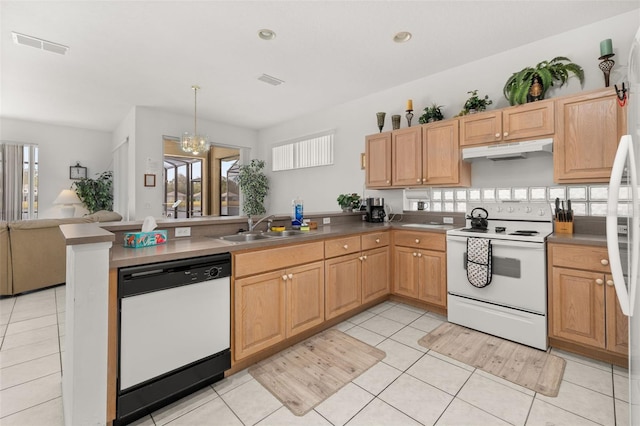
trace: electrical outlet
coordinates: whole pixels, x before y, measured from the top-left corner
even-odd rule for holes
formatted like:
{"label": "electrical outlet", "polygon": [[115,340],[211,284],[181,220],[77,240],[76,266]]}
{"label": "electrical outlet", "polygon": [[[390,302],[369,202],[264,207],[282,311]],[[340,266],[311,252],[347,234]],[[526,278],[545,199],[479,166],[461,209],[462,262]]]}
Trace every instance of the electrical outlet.
{"label": "electrical outlet", "polygon": [[175,230],[175,237],[187,237],[191,236],[191,227],[176,227]]}
{"label": "electrical outlet", "polygon": [[628,226],[626,225],[619,225],[618,224],[617,229],[618,234],[625,235],[629,234],[628,233]]}
{"label": "electrical outlet", "polygon": [[331,223],[331,219],[330,217],[327,217],[323,218],[323,223],[324,225],[329,224]]}
{"label": "electrical outlet", "polygon": [[454,221],[453,217],[443,217],[443,223],[446,224],[453,224],[454,222]]}

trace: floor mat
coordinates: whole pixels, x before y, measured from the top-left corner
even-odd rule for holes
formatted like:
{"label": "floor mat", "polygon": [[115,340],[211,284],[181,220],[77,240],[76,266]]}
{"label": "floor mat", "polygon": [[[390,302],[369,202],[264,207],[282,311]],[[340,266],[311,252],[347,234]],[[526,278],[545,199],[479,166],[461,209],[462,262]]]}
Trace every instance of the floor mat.
{"label": "floor mat", "polygon": [[444,323],[418,341],[420,345],[479,369],[547,396],[553,397],[557,396],[562,379],[566,363],[564,359],[533,348],[496,337],[450,323]]}
{"label": "floor mat", "polygon": [[249,373],[297,416],[302,416],[385,357],[385,352],[334,329],[330,329],[318,334],[250,367]]}

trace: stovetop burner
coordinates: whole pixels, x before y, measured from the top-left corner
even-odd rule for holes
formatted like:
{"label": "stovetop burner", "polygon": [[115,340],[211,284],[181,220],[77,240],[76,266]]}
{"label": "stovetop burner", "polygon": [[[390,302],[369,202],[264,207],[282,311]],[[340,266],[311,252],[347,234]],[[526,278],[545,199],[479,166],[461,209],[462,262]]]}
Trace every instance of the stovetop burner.
{"label": "stovetop burner", "polygon": [[530,230],[517,230],[512,233],[508,234],[510,235],[514,235],[531,236],[536,235],[540,232],[536,231]]}
{"label": "stovetop burner", "polygon": [[488,229],[484,228],[464,228],[460,230],[463,231],[470,232],[487,233],[488,231]]}

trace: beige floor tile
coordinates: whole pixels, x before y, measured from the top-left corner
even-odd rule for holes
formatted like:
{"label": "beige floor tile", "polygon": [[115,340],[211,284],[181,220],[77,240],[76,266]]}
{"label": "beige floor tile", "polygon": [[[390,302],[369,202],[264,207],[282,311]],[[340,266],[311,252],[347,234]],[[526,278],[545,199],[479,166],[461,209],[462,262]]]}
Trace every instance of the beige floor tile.
{"label": "beige floor tile", "polygon": [[337,392],[318,405],[315,409],[316,411],[334,425],[343,425],[348,421],[374,398],[373,395],[361,388],[351,383],[349,383]]}
{"label": "beige floor tile", "polygon": [[508,426],[508,423],[474,406],[456,398],[451,403],[446,410],[438,420],[435,426],[459,426],[463,425],[484,426]]}
{"label": "beige floor tile", "polygon": [[567,359],[563,379],[564,380],[604,394],[609,396],[613,396],[613,374],[604,370],[574,361]]}
{"label": "beige floor tile", "polygon": [[407,325],[419,318],[421,314],[404,308],[403,306],[395,306],[391,308],[380,313],[379,315],[385,318],[393,320],[405,325]]}
{"label": "beige floor tile", "polygon": [[256,423],[279,409],[282,405],[271,393],[255,380],[251,380],[220,396],[243,423],[251,425]]}
{"label": "beige floor tile", "polygon": [[629,381],[628,377],[623,376],[615,374],[613,375],[614,391],[614,397],[625,402],[629,402]]}
{"label": "beige floor tile", "polygon": [[5,325],[0,325],[0,336],[4,336],[5,333],[7,328],[7,324],[3,324]]}
{"label": "beige floor tile", "polygon": [[334,329],[344,332],[351,328],[352,328],[356,325],[355,324],[348,321],[344,321],[340,323],[339,323],[332,327]]}
{"label": "beige floor tile", "polygon": [[59,343],[57,338],[50,339],[44,340],[32,344],[20,346],[10,349],[0,351],[0,369],[31,360],[56,353],[60,351]]}
{"label": "beige floor tile", "polygon": [[378,348],[386,352],[386,356],[382,361],[402,371],[404,371],[417,361],[424,353],[391,339],[387,339],[376,346]]}
{"label": "beige floor tile", "polygon": [[10,322],[7,328],[6,336],[24,332],[53,325],[57,325],[57,316],[54,314],[17,322]]}
{"label": "beige floor tile", "polygon": [[377,395],[381,392],[391,383],[401,375],[403,372],[383,362],[378,362],[373,366],[355,379],[352,382],[361,387],[373,395]]}
{"label": "beige floor tile", "polygon": [[158,425],[163,425],[185,414],[214,399],[219,397],[217,393],[209,386],[204,388],[175,402],[156,411],[151,414],[153,421]]}
{"label": "beige floor tile", "polygon": [[615,406],[616,426],[630,426],[630,411],[629,404],[620,400],[615,400]]}
{"label": "beige floor tile", "polygon": [[0,419],[0,425],[5,426],[35,426],[39,425],[56,426],[64,426],[64,420],[62,398],[58,397],[53,399],[23,410],[16,413]]}
{"label": "beige floor tile", "polygon": [[7,416],[56,398],[61,397],[61,377],[60,373],[56,373],[49,376],[44,377],[9,388],[0,391],[0,401],[2,401],[0,408],[0,416],[3,417]]}
{"label": "beige floor tile", "polygon": [[3,313],[5,312],[0,312],[0,325],[7,325],[9,322],[11,315],[11,313],[9,312]]}
{"label": "beige floor tile", "polygon": [[260,422],[256,425],[263,426],[331,426],[331,424],[319,414],[313,410],[310,411],[303,416],[295,416],[288,408],[283,406]]}
{"label": "beige floor tile", "polygon": [[397,306],[411,311],[417,313],[421,315],[426,313],[429,312],[424,309],[407,304],[403,303],[398,303]]}
{"label": "beige floor tile", "polygon": [[242,426],[242,423],[229,407],[227,406],[221,398],[215,398],[169,423],[168,424],[172,426],[186,425],[190,426],[203,425],[211,425]]}
{"label": "beige floor tile", "polygon": [[534,396],[523,393],[474,373],[465,384],[456,397],[514,425],[523,425],[525,421]]}
{"label": "beige floor tile", "polygon": [[614,365],[612,366],[613,370],[613,373],[619,375],[623,376],[628,377],[629,373],[628,372],[628,368],[621,367],[616,365]]}
{"label": "beige floor tile", "polygon": [[214,389],[220,396],[231,390],[251,380],[252,380],[252,376],[248,373],[248,369],[244,369],[213,384]]}
{"label": "beige floor tile", "polygon": [[384,336],[388,337],[392,335],[404,327],[404,324],[379,316],[376,316],[363,322],[359,326],[376,333]]}
{"label": "beige floor tile", "polygon": [[41,308],[27,309],[19,310],[15,309],[11,316],[10,323],[14,323],[27,320],[55,314],[56,314],[55,304],[49,307],[40,309]]}
{"label": "beige floor tile", "polygon": [[378,398],[386,402],[395,408],[421,423],[430,425],[434,424],[450,403],[454,397],[407,374],[403,374],[380,394]]}
{"label": "beige floor tile", "polygon": [[535,398],[576,414],[603,425],[614,425],[614,402],[613,398],[600,393],[566,381],[562,381],[558,396],[554,398],[537,394]]}
{"label": "beige floor tile", "polygon": [[425,314],[408,325],[414,328],[421,330],[426,334],[433,330],[439,326],[444,322],[440,320],[432,317],[432,316]]}
{"label": "beige floor tile", "polygon": [[372,313],[367,311],[364,311],[354,316],[347,319],[347,321],[348,321],[354,324],[360,324],[365,321],[374,317],[376,315]]}
{"label": "beige floor tile", "polygon": [[422,352],[427,352],[428,349],[418,344],[418,342],[426,333],[410,326],[406,326],[391,336],[390,339],[397,341]]}
{"label": "beige floor tile", "polygon": [[561,425],[584,426],[594,426],[598,424],[587,419],[547,403],[536,398],[533,403],[526,424],[528,426],[540,426]]}
{"label": "beige floor tile", "polygon": [[0,389],[3,390],[56,373],[61,371],[60,360],[60,355],[56,353],[36,359],[0,369]]}
{"label": "beige floor tile", "polygon": [[372,346],[375,346],[385,340],[385,337],[381,335],[366,329],[359,326],[355,326],[355,327],[348,329],[345,333]]}
{"label": "beige floor tile", "polygon": [[379,314],[384,311],[391,308],[392,307],[397,305],[395,302],[387,301],[386,301],[366,310],[374,314]]}
{"label": "beige floor tile", "polygon": [[565,351],[554,348],[552,348],[550,353],[554,355],[559,356],[567,360],[571,360],[577,362],[593,367],[601,369],[608,372],[612,372],[612,365],[604,362],[588,358],[580,355]]}
{"label": "beige floor tile", "polygon": [[376,398],[360,411],[348,424],[348,426],[364,426],[381,425],[408,426],[419,425],[419,423],[397,409],[382,401]]}
{"label": "beige floor tile", "polygon": [[456,394],[472,374],[472,372],[434,357],[426,354],[407,370],[407,374],[417,378],[431,385],[452,395]]}
{"label": "beige floor tile", "polygon": [[150,415],[147,415],[129,424],[129,426],[154,426],[155,424]]}
{"label": "beige floor tile", "polygon": [[6,335],[0,350],[6,350],[25,345],[31,344],[58,337],[58,328],[56,324],[44,327],[10,335]]}

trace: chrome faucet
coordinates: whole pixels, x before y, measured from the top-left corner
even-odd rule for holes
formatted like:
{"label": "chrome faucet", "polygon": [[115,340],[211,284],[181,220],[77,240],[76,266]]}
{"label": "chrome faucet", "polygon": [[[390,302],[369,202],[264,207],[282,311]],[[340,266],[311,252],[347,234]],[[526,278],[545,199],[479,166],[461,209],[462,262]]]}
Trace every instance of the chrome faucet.
{"label": "chrome faucet", "polygon": [[264,217],[257,221],[257,222],[253,223],[253,220],[251,216],[248,217],[248,231],[251,232],[255,229],[257,225],[261,223],[262,221],[267,220],[267,229],[268,231],[271,227],[273,220],[274,217],[275,219],[275,215],[269,215]]}

